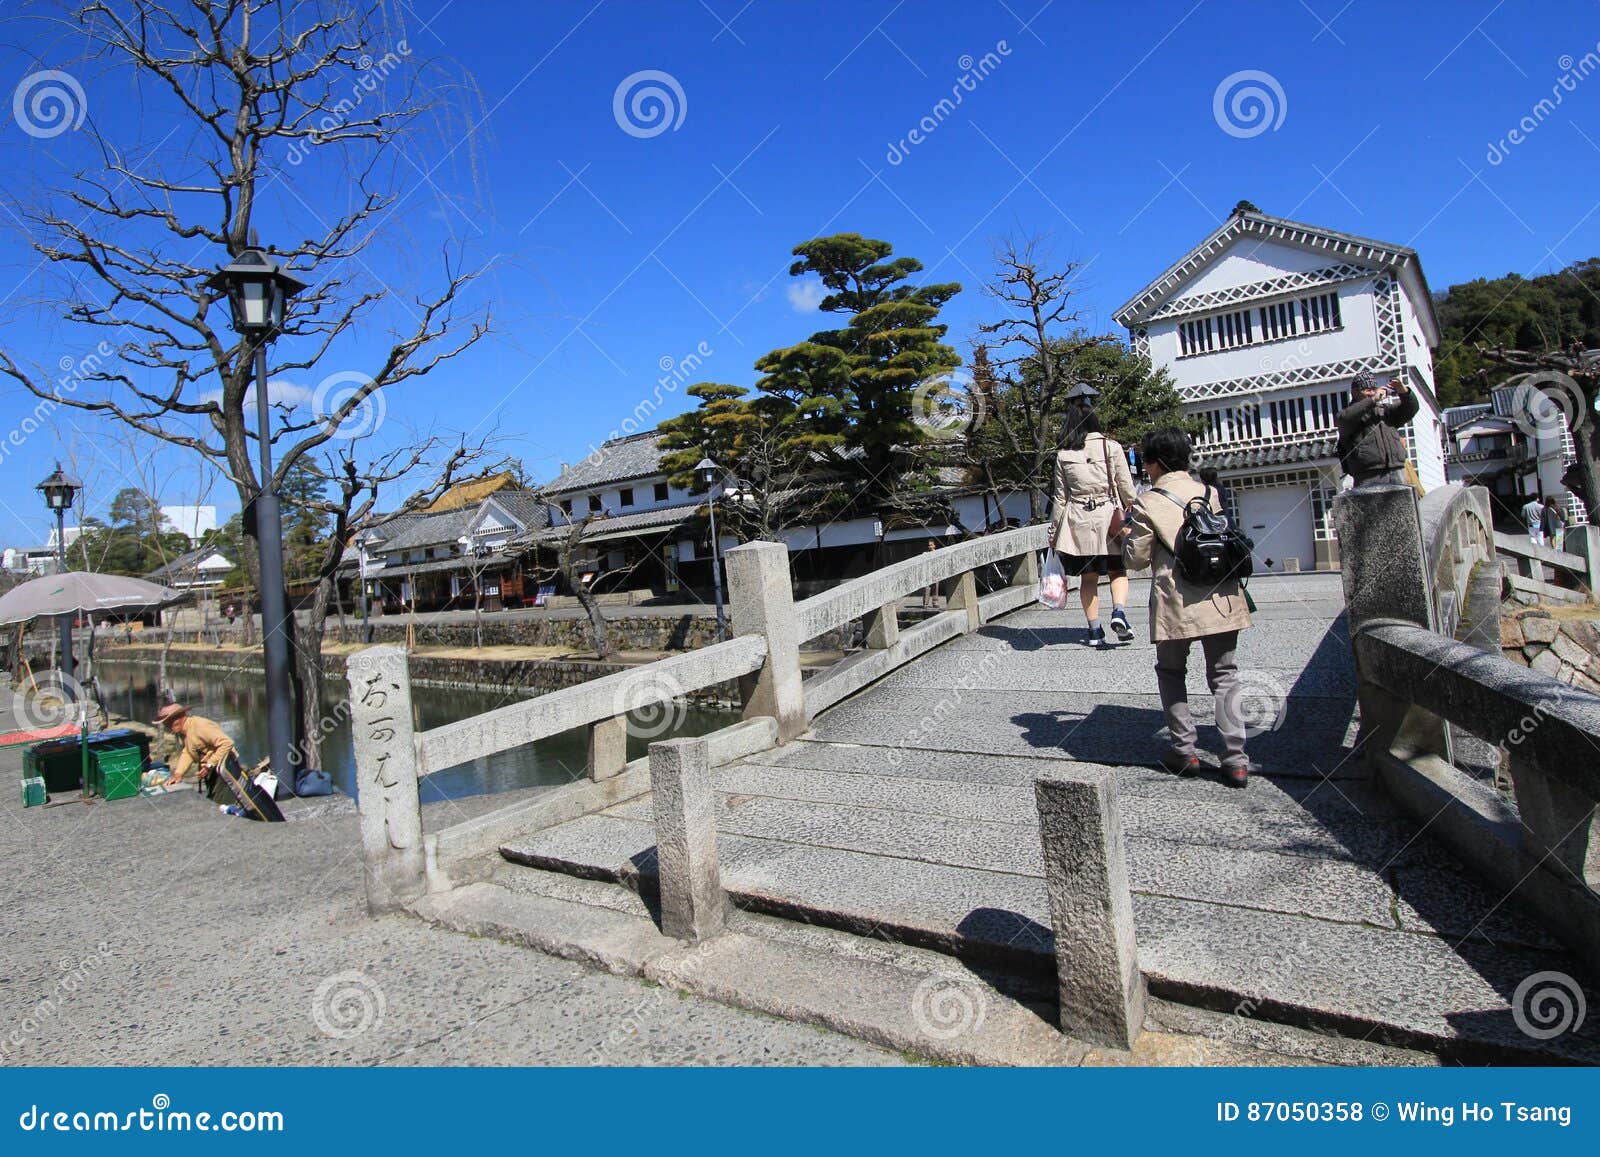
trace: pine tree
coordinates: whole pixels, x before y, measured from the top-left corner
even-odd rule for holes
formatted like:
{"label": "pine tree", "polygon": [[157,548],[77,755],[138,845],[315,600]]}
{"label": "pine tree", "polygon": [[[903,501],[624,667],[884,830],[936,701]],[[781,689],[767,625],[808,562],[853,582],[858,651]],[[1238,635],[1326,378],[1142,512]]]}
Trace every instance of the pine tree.
{"label": "pine tree", "polygon": [[[956,368],[961,358],[942,340],[948,328],[936,321],[940,308],[962,288],[957,282],[917,286],[902,283],[924,267],[914,257],[893,258],[890,243],[845,233],[808,241],[794,248],[791,276],[817,275],[828,292],[819,305],[820,311],[849,317],[843,328],[815,333],[805,342],[767,354],[756,363],[762,392],[787,402],[794,409],[793,430],[784,440],[790,450],[822,453],[848,466],[860,481],[855,491],[870,501],[896,491],[905,450],[923,440],[921,428],[913,421],[913,397],[918,384]],[[859,455],[840,456],[846,447]]]}

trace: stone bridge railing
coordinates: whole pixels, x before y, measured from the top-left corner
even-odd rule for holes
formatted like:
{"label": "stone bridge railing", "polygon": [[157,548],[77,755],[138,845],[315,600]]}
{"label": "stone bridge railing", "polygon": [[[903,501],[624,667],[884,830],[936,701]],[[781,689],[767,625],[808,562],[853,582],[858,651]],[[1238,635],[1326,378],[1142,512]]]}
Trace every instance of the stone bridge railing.
{"label": "stone bridge railing", "polygon": [[[348,666],[367,895],[373,912],[406,906],[429,890],[442,890],[509,839],[639,796],[651,789],[650,759],[626,760],[629,719],[635,712],[663,709],[687,695],[737,678],[741,686],[744,720],[705,737],[708,767],[742,758],[803,733],[814,714],[942,642],[1037,598],[1037,553],[1047,544],[1044,526],[1007,531],[918,555],[797,603],[793,600],[787,547],[769,542],[748,543],[726,553],[735,638],[424,731],[414,730],[407,656],[398,646],[375,646],[351,656]],[[437,832],[423,832],[419,785],[420,777],[580,728],[588,729],[586,777]],[[800,644],[859,618],[868,618],[866,649],[823,672],[803,679]],[[946,610],[901,633],[896,612],[900,600],[932,585],[947,591]],[[1018,558],[1009,587],[979,596],[976,572]]]}
{"label": "stone bridge railing", "polygon": [[[1534,545],[1526,535],[1495,533],[1493,539],[1496,550],[1506,561],[1505,583],[1512,595],[1525,603],[1541,599],[1570,603],[1582,603],[1591,600],[1600,588],[1600,528],[1579,524],[1568,527],[1563,550]],[[1544,569],[1551,566],[1557,576],[1567,580],[1566,586],[1545,581]]]}
{"label": "stone bridge railing", "polygon": [[[1539,914],[1551,930],[1600,974],[1600,698],[1503,658],[1498,649],[1499,576],[1486,492],[1453,484],[1430,493],[1420,503],[1409,486],[1378,486],[1349,491],[1337,498],[1335,508],[1361,712],[1360,750],[1383,787],[1435,838],[1497,886]],[[1509,765],[1514,798],[1506,800],[1489,784],[1454,765],[1450,729],[1464,730],[1501,749]]]}

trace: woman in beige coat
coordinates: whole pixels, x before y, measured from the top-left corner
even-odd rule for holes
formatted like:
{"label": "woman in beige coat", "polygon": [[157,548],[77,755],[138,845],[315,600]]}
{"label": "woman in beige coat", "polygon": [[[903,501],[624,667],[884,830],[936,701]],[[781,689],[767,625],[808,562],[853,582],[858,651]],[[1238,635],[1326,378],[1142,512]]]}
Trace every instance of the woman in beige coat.
{"label": "woman in beige coat", "polygon": [[1136,497],[1124,447],[1103,434],[1093,412],[1081,409],[1070,422],[1056,458],[1050,538],[1067,574],[1080,576],[1079,596],[1089,628],[1088,645],[1099,648],[1109,645],[1099,619],[1099,587],[1101,575],[1108,577],[1113,607],[1110,626],[1123,643],[1133,639],[1125,608],[1129,585],[1117,542],[1111,540],[1112,515],[1130,507]]}
{"label": "woman in beige coat", "polygon": [[1235,654],[1239,631],[1252,625],[1249,610],[1237,579],[1206,589],[1187,582],[1174,568],[1173,546],[1189,501],[1202,497],[1221,513],[1219,495],[1187,473],[1191,452],[1188,437],[1178,428],[1156,429],[1141,441],[1140,457],[1153,485],[1136,500],[1123,544],[1123,556],[1128,570],[1153,569],[1150,602],[1151,639],[1155,643],[1157,681],[1172,748],[1160,761],[1168,769],[1187,776],[1199,772],[1195,728],[1187,703],[1186,670],[1191,645],[1198,639],[1205,657],[1207,682],[1214,696],[1216,721],[1226,747],[1220,765],[1231,784],[1246,787],[1251,766],[1244,749],[1246,735],[1239,702],[1239,686]]}

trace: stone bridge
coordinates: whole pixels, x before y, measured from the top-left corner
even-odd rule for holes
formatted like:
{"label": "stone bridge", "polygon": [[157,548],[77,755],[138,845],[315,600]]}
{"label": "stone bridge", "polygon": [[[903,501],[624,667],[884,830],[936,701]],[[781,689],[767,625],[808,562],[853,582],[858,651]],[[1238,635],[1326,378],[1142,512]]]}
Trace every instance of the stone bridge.
{"label": "stone bridge", "polygon": [[[955,1060],[1072,1061],[1085,1044],[1129,1048],[1146,1027],[1259,1045],[1311,1060],[1600,1061],[1594,979],[1600,972],[1599,699],[1498,657],[1498,570],[1483,496],[1451,486],[1422,501],[1400,486],[1340,499],[1343,574],[1262,576],[1250,585],[1258,611],[1238,650],[1252,755],[1265,770],[1240,792],[1214,771],[1182,780],[1152,766],[1164,746],[1141,583],[1130,602],[1136,641],[1104,652],[1087,649],[1081,618],[1036,603],[1038,527],[1006,532],[911,559],[798,604],[790,602],[783,547],[753,543],[728,554],[738,639],[421,734],[410,732],[403,653],[378,647],[351,660],[370,901],[707,994]],[[449,830],[424,834],[416,817],[417,776],[578,725],[591,728],[590,777]],[[731,674],[745,677],[747,721],[700,740],[654,744],[649,760],[624,761],[627,715]],[[797,655],[803,641],[864,616],[868,647],[836,667],[804,678]],[[910,626],[896,613],[900,599],[936,582],[950,593],[947,609]],[[933,977],[970,1023],[951,1035],[925,1006]],[[1204,746],[1213,712],[1196,655],[1190,690]]]}

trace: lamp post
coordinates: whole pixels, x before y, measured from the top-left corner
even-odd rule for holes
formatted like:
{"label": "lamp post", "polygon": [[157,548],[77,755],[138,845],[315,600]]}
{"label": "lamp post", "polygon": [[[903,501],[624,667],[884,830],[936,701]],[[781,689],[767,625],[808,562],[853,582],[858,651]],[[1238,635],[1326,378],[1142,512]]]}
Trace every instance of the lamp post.
{"label": "lamp post", "polygon": [[[35,487],[43,494],[48,509],[55,513],[58,526],[57,543],[58,571],[64,574],[67,570],[64,530],[66,512],[70,510],[82,485],[77,479],[65,474],[58,461],[55,471]],[[63,676],[61,692],[66,702],[76,699],[72,684],[75,668],[73,649],[73,616],[69,613],[60,618],[60,670]]]}
{"label": "lamp post", "polygon": [[370,619],[368,573],[369,549],[381,543],[382,539],[376,532],[368,530],[359,535],[357,541],[359,564],[358,580],[361,594],[360,608],[361,612],[363,642],[369,646],[372,642],[372,627]]}
{"label": "lamp post", "polygon": [[720,542],[716,527],[715,510],[717,495],[715,488],[721,480],[721,469],[710,457],[704,457],[695,468],[700,481],[707,487],[712,553],[712,569],[718,641],[726,640],[726,621],[722,590],[720,552]]}
{"label": "lamp post", "polygon": [[270,767],[280,782],[293,791],[296,780],[290,754],[293,749],[293,699],[289,666],[281,513],[272,464],[266,347],[282,328],[288,300],[307,286],[285,272],[265,252],[251,246],[207,281],[208,288],[226,293],[232,314],[232,327],[253,351],[259,450],[260,489],[254,501],[256,538],[259,547],[263,643],[267,696]]}

